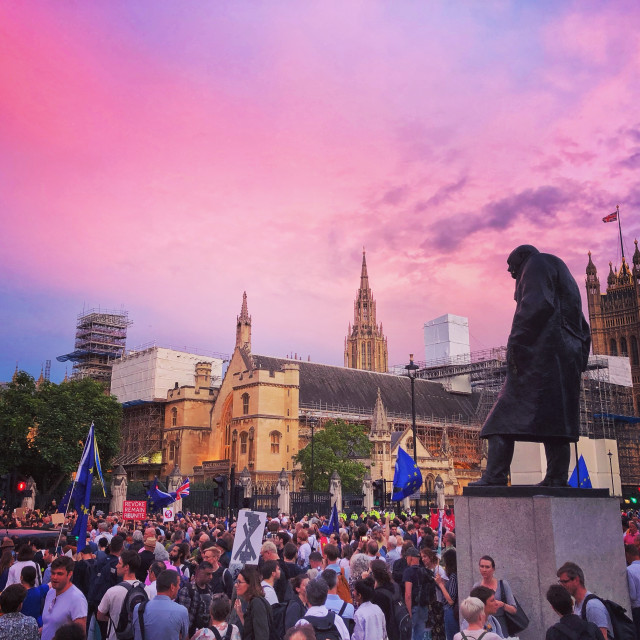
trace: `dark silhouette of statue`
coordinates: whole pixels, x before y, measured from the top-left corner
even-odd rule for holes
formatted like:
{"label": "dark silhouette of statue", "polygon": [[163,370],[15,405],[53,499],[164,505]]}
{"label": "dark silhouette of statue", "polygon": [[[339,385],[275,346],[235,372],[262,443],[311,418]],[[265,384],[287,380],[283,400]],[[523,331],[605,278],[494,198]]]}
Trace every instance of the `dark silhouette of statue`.
{"label": "dark silhouette of statue", "polygon": [[581,373],[586,369],[590,345],[589,327],[583,315],[579,287],[564,262],[556,256],[540,253],[534,246],[522,245],[515,249],[508,258],[508,270],[516,281],[515,298],[517,305],[507,346],[507,376],[496,402],[483,426],[480,436],[488,440],[488,460],[484,475],[474,485],[506,485],[516,441],[543,442],[548,466],[541,486],[567,487],[571,442],[577,442],[579,437],[579,402]]}

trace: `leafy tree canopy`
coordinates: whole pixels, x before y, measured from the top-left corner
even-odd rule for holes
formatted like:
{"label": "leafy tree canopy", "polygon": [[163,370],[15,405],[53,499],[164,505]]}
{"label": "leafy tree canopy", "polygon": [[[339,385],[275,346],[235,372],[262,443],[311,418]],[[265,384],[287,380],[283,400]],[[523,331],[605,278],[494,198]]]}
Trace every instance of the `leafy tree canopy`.
{"label": "leafy tree canopy", "polygon": [[16,470],[35,479],[40,492],[46,493],[54,488],[77,468],[91,423],[94,422],[102,466],[105,473],[119,448],[119,432],[122,410],[120,403],[113,397],[106,395],[103,384],[88,378],[57,384],[45,381],[37,389],[34,379],[26,372],[19,372],[7,388],[0,391],[0,431],[5,434],[5,455],[0,456],[0,473]]}
{"label": "leafy tree canopy", "polygon": [[[369,439],[364,425],[355,425],[349,424],[342,420],[328,421],[323,430],[319,430],[314,433],[314,460],[313,489],[319,491],[327,491],[329,487],[329,480],[335,469],[341,477],[343,491],[350,492],[356,492],[361,490],[363,478],[367,468],[360,460],[368,458],[371,452],[372,444]],[[294,457],[294,461],[300,465],[307,479],[306,486],[310,487],[311,469],[312,465],[311,442],[306,447],[298,452]]]}

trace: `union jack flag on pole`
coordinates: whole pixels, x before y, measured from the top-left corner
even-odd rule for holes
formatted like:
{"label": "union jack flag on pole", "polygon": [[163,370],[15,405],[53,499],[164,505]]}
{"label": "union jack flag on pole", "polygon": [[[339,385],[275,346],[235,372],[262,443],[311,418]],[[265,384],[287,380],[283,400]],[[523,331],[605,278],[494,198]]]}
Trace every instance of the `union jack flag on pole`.
{"label": "union jack flag on pole", "polygon": [[616,210],[617,211],[613,212],[602,218],[602,221],[605,223],[614,222],[618,220],[618,211]]}
{"label": "union jack flag on pole", "polygon": [[190,481],[188,477],[183,482],[176,490],[176,500],[182,499],[184,497],[189,495],[190,485]]}

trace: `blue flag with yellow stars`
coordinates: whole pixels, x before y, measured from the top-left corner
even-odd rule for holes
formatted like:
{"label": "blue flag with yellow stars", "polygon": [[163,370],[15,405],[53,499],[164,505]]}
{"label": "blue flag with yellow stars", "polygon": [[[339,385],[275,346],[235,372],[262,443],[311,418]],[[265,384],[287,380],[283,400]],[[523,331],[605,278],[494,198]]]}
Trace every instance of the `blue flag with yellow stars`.
{"label": "blue flag with yellow stars", "polygon": [[419,490],[422,484],[422,474],[412,458],[406,451],[399,447],[395,468],[393,483],[393,491],[392,500],[397,501],[401,500],[411,495],[418,490]]}
{"label": "blue flag with yellow stars", "polygon": [[[568,482],[571,487],[577,488],[590,489],[592,486],[584,457],[580,454],[578,465],[574,469],[572,474]],[[580,485],[578,488],[578,472],[579,471]]]}
{"label": "blue flag with yellow stars", "polygon": [[154,476],[154,480],[151,484],[147,492],[150,511],[154,513],[163,509],[177,500],[176,492],[167,493],[162,491],[158,488],[158,478]]}

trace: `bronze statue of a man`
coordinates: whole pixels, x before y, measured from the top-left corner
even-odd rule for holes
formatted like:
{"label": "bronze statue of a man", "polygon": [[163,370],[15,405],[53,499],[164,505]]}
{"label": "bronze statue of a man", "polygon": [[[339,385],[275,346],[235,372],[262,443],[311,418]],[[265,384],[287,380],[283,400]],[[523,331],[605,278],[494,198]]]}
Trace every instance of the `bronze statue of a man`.
{"label": "bronze statue of a man", "polygon": [[516,441],[544,442],[547,465],[546,475],[540,485],[560,487],[567,486],[571,442],[577,442],[579,435],[579,402],[581,373],[586,369],[590,345],[590,331],[583,314],[578,285],[563,261],[553,255],[541,253],[533,246],[523,245],[515,249],[508,258],[508,270],[516,281],[515,298],[517,305],[507,346],[507,376],[497,400],[483,426],[480,436],[489,440],[487,467],[481,479],[473,485],[506,485]]}

